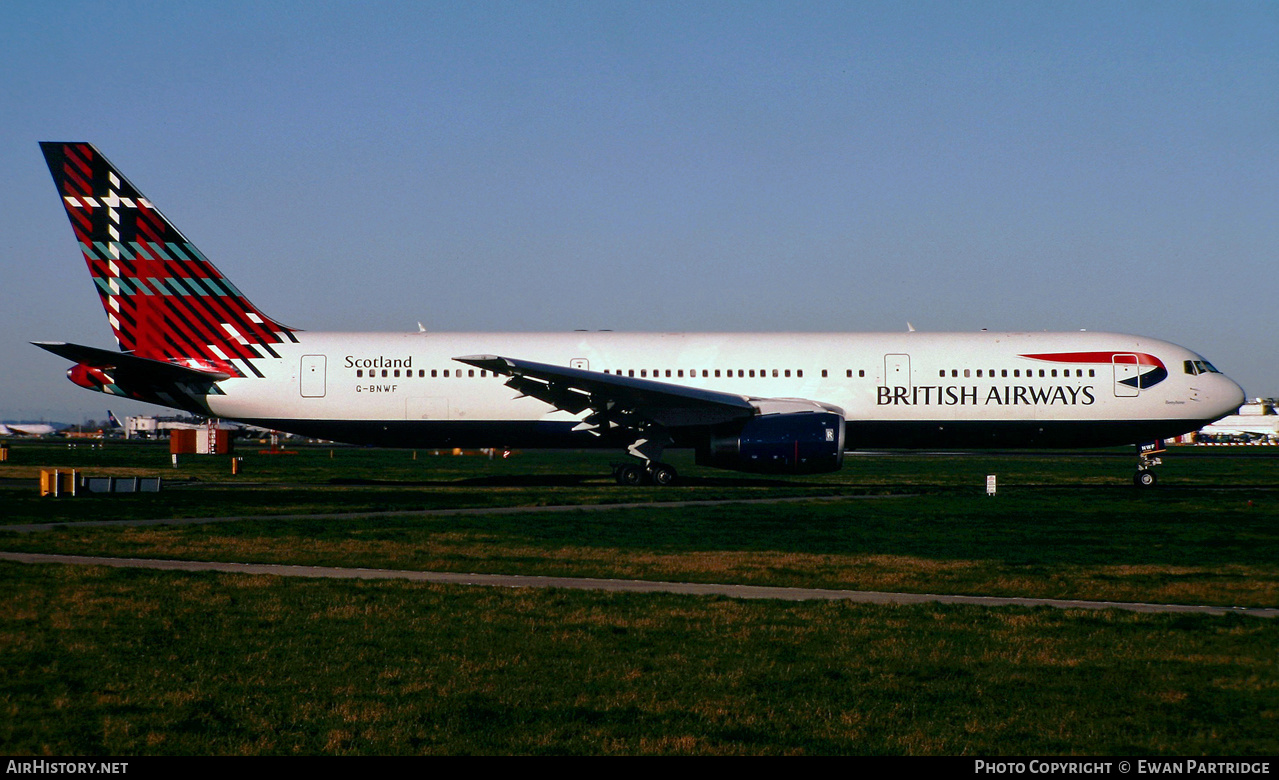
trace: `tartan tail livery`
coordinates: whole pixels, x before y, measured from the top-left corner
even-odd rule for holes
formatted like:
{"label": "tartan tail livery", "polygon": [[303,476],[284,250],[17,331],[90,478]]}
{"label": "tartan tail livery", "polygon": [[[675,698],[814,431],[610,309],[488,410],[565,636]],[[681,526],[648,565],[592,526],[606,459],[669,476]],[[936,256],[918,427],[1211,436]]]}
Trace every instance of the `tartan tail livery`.
{"label": "tartan tail livery", "polygon": [[207,395],[221,393],[215,382],[234,377],[263,377],[255,362],[280,359],[273,346],[294,338],[291,331],[260,312],[178,229],[91,144],[80,142],[41,142],[41,148],[121,352],[59,342],[36,342],[38,346],[78,363],[67,374],[77,385],[106,393],[208,414]]}
{"label": "tartan tail livery", "polygon": [[[142,194],[89,143],[42,143],[41,147],[120,351],[54,341],[35,344],[73,362],[68,378],[88,389],[306,437],[361,445],[430,449],[613,449],[634,459],[613,466],[619,485],[670,485],[678,480],[667,450],[692,450],[696,466],[762,474],[817,474],[841,469],[846,451],[896,449],[1081,448],[1138,445],[1135,484],[1153,486],[1160,440],[1193,431],[1239,408],[1244,391],[1199,354],[1148,336],[1096,331],[819,333],[439,332],[422,327],[393,333],[302,331],[281,326],[248,301]],[[820,297],[833,317],[846,318],[839,294]],[[574,290],[564,289],[553,300],[572,301]]]}

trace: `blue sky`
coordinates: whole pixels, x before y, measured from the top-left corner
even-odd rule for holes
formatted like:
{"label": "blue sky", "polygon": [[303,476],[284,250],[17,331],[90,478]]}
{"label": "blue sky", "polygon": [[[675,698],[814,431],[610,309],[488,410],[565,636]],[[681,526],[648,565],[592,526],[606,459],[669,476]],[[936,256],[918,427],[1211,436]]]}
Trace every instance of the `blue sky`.
{"label": "blue sky", "polygon": [[1275,308],[1279,283],[1279,5],[1271,2],[428,3],[18,2],[0,5],[0,214],[0,419],[80,420],[155,409],[80,390],[62,377],[66,362],[27,345],[33,339],[115,346],[38,149],[39,140],[88,140],[109,157],[262,309],[288,325],[314,330],[457,330],[888,330],[1106,330],[1158,336],[1198,350],[1255,395],[1279,395]]}

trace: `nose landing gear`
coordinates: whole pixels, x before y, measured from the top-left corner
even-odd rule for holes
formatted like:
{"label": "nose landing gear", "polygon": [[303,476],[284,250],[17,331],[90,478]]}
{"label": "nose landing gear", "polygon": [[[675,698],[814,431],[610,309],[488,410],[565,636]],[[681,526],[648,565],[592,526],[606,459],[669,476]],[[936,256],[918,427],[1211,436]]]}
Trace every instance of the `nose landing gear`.
{"label": "nose landing gear", "polygon": [[1152,469],[1163,462],[1157,455],[1165,451],[1162,440],[1151,443],[1138,444],[1138,460],[1137,471],[1134,475],[1134,483],[1137,487],[1146,488],[1153,488],[1157,483],[1157,478]]}

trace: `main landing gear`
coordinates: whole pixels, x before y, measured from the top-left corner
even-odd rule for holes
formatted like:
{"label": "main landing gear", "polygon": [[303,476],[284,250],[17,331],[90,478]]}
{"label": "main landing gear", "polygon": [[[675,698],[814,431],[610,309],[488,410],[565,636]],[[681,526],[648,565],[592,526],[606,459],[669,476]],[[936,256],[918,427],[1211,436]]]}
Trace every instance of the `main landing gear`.
{"label": "main landing gear", "polygon": [[663,487],[674,484],[678,478],[676,470],[668,464],[651,461],[643,464],[631,463],[613,464],[613,475],[619,485],[627,486],[654,485]]}
{"label": "main landing gear", "polygon": [[1153,488],[1157,483],[1156,475],[1152,469],[1162,463],[1162,459],[1156,456],[1164,451],[1162,440],[1157,442],[1138,445],[1138,460],[1137,471],[1134,475],[1134,484],[1141,488]]}
{"label": "main landing gear", "polygon": [[661,427],[651,426],[641,431],[641,437],[628,447],[627,453],[643,462],[639,463],[632,462],[613,464],[613,475],[620,486],[636,486],[650,484],[663,487],[674,484],[678,477],[676,470],[671,466],[658,460],[665,448],[672,443],[670,438]]}

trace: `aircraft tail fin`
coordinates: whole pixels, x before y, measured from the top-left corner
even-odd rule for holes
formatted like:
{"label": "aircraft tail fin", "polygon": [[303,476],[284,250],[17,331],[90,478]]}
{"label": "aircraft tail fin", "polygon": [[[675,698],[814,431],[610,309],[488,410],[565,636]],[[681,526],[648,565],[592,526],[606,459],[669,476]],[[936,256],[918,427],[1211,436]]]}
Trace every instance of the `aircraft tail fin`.
{"label": "aircraft tail fin", "polygon": [[144,358],[230,366],[232,375],[260,375],[252,360],[279,357],[270,345],[295,340],[291,330],[263,314],[91,144],[82,142],[41,142],[41,147],[120,349]]}

